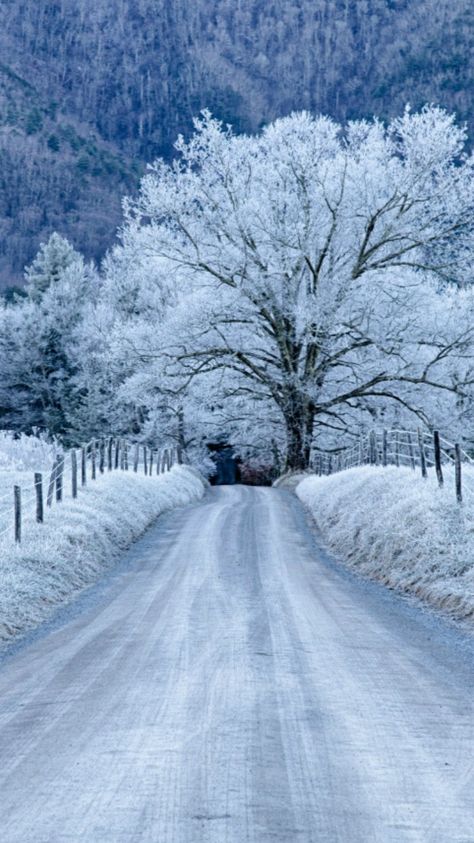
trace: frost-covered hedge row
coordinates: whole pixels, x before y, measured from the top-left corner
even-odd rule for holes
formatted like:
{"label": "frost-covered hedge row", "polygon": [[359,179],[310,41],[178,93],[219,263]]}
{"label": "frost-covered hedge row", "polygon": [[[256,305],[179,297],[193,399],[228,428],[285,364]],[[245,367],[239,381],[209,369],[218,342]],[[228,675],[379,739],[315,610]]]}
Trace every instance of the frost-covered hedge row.
{"label": "frost-covered hedge row", "polygon": [[0,642],[5,641],[49,618],[59,604],[68,602],[80,590],[93,583],[142,532],[163,512],[199,499],[205,494],[206,482],[195,470],[184,466],[175,466],[169,473],[155,477],[145,477],[123,472],[104,475],[84,490],[76,501],[69,500],[47,513],[46,525],[30,524],[19,547],[6,538],[0,541]]}
{"label": "frost-covered hedge row", "polygon": [[466,473],[463,486],[464,502],[461,506],[456,503],[454,492],[454,479],[450,470],[446,472],[444,489],[439,489],[434,476],[424,480],[410,469],[390,467],[360,467],[326,477],[308,477],[297,486],[296,493],[311,512],[329,548],[339,557],[362,574],[374,578],[395,589],[413,594],[457,618],[474,618],[474,475],[471,469]]}

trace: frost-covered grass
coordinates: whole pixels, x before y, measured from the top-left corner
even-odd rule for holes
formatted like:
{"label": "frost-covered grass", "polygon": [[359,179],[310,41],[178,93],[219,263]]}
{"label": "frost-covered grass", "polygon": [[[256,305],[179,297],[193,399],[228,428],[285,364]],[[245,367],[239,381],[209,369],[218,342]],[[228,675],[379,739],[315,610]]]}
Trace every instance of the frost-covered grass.
{"label": "frost-covered grass", "polygon": [[3,471],[40,471],[48,469],[52,466],[55,454],[60,450],[59,445],[52,443],[45,437],[41,435],[35,436],[21,435],[16,437],[9,431],[0,431],[0,480]]}
{"label": "frost-covered grass", "polygon": [[30,436],[23,434],[17,437],[7,431],[0,431],[0,540],[6,532],[11,536],[13,532],[13,490],[14,484],[20,486],[22,491],[24,514],[28,517],[34,513],[35,502],[34,473],[39,472],[43,473],[45,488],[45,492],[56,454],[62,450],[58,444],[50,442],[45,436]]}
{"label": "frost-covered grass", "polygon": [[116,472],[105,474],[81,490],[77,501],[67,497],[64,502],[48,510],[45,525],[38,525],[31,519],[25,524],[22,545],[15,546],[9,533],[0,538],[0,641],[5,641],[47,619],[58,605],[70,601],[76,593],[96,581],[117,558],[159,515],[167,510],[201,499],[207,484],[197,472],[186,466],[175,466],[170,472],[159,476],[147,477],[129,472]]}
{"label": "frost-covered grass", "polygon": [[362,574],[376,579],[388,586],[404,592],[413,594],[454,617],[474,620],[474,473],[471,468],[464,471],[463,505],[456,504],[453,471],[445,469],[445,487],[439,490],[433,471],[427,481],[409,468],[359,467],[327,477],[308,477],[297,486],[296,493],[312,514],[329,548],[339,557]]}
{"label": "frost-covered grass", "polygon": [[285,488],[289,490],[294,491],[299,484],[308,476],[308,472],[298,471],[290,471],[278,477],[272,484],[275,488]]}

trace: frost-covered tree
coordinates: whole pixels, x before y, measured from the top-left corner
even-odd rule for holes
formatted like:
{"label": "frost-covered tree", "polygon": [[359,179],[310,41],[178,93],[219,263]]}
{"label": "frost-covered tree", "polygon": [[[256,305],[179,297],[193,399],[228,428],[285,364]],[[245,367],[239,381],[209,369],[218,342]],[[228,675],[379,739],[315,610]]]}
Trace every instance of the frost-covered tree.
{"label": "frost-covered tree", "polygon": [[[357,121],[342,127],[327,118],[301,113],[275,122],[256,137],[236,136],[206,113],[196,123],[196,133],[190,141],[178,140],[179,159],[170,165],[158,160],[143,181],[138,199],[127,202],[122,262],[132,255],[165,262],[176,291],[176,303],[154,340],[154,358],[168,361],[167,375],[186,385],[198,379],[203,395],[211,384],[217,406],[232,419],[237,412],[249,427],[260,412],[285,433],[288,468],[307,467],[316,432],[349,429],[356,413],[372,411],[392,403],[429,421],[432,396],[461,392],[469,374],[472,333],[470,308],[458,290],[471,281],[474,220],[473,160],[462,152],[466,135],[449,114],[430,106],[418,113],[408,111],[385,127],[380,121]],[[449,360],[463,361],[461,378],[454,382]]]}
{"label": "frost-covered tree", "polygon": [[[102,374],[97,372],[93,378],[96,384],[105,378],[110,387],[110,397],[113,404],[108,414],[109,419],[114,419],[114,431],[133,435],[153,445],[170,443],[186,445],[183,418],[183,396],[175,383],[167,378],[164,365],[165,360],[157,348],[162,339],[163,325],[175,302],[175,295],[167,267],[163,262],[147,254],[136,241],[130,242],[125,232],[123,246],[113,250],[104,263],[104,274],[100,298],[86,327],[90,351],[83,355],[87,367],[93,359]],[[85,377],[83,364],[80,377]]]}
{"label": "frost-covered tree", "polygon": [[32,300],[39,300],[47,289],[58,282],[63,276],[66,269],[81,260],[81,256],[73,247],[68,240],[57,233],[53,233],[47,242],[41,245],[38,253],[31,265],[26,268],[25,273],[27,291]]}
{"label": "frost-covered tree", "polygon": [[[80,330],[86,303],[97,295],[97,279],[92,267],[86,266],[78,252],[61,251],[69,257],[63,263],[62,270],[58,268],[60,262],[43,260],[47,250],[43,250],[36,264],[37,278],[50,279],[49,285],[45,281],[31,287],[28,298],[10,306],[4,307],[0,315],[0,347],[3,363],[0,378],[0,402],[3,426],[16,431],[29,432],[33,429],[45,430],[69,442],[71,426],[70,418],[79,399],[74,380],[79,368],[81,355]],[[46,276],[46,268],[56,266],[54,275]],[[45,273],[41,276],[41,267],[45,268]]]}

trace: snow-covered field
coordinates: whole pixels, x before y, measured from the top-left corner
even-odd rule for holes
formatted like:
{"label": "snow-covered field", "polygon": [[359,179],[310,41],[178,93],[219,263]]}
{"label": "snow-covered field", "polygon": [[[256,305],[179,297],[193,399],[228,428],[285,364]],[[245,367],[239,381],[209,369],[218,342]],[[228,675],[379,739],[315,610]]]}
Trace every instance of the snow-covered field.
{"label": "snow-covered field", "polygon": [[[130,472],[105,473],[81,490],[75,502],[68,494],[62,503],[47,510],[45,524],[40,526],[34,522],[34,504],[28,505],[24,526],[21,546],[15,546],[10,525],[0,537],[0,643],[46,620],[58,605],[69,601],[80,590],[94,582],[139,535],[164,511],[200,499],[204,494],[207,484],[196,471],[186,466],[175,466],[170,472],[159,476],[148,477]],[[3,458],[4,467],[0,469],[0,499],[4,494],[5,520],[12,524],[12,486],[14,482],[23,484],[26,501],[33,491],[32,471],[19,462],[21,471]]]}
{"label": "snow-covered field", "polygon": [[388,586],[416,596],[456,618],[474,619],[474,473],[472,469],[464,470],[463,505],[456,504],[453,471],[445,469],[445,486],[439,490],[433,471],[426,481],[409,468],[367,466],[347,470],[328,477],[308,477],[297,486],[296,493],[312,514],[328,546],[336,555],[362,574],[376,579]]}

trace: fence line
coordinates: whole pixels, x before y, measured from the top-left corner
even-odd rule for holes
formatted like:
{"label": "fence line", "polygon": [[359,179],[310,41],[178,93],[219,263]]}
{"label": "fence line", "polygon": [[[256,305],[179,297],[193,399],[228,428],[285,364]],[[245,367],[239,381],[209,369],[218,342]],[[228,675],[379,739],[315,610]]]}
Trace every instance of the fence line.
{"label": "fence line", "polygon": [[385,430],[379,431],[373,430],[360,436],[356,443],[332,452],[318,452],[312,455],[310,466],[317,475],[328,475],[363,465],[374,465],[404,467],[410,467],[415,471],[419,469],[423,478],[428,478],[429,469],[434,469],[440,489],[444,484],[443,465],[454,466],[455,490],[456,501],[461,504],[463,498],[462,491],[463,479],[462,464],[474,465],[474,460],[460,447],[459,443],[452,443],[440,435],[439,431],[427,432],[420,429],[414,431],[393,429]]}
{"label": "fence line", "polygon": [[9,521],[13,514],[11,525],[0,529],[0,537],[12,531],[16,544],[20,544],[27,519],[43,525],[47,519],[47,512],[61,504],[66,496],[75,501],[90,481],[96,481],[99,475],[115,471],[129,472],[129,452],[134,451],[133,470],[137,474],[141,461],[145,476],[160,475],[170,470],[172,466],[184,462],[181,448],[154,449],[120,438],[111,437],[107,439],[94,439],[80,447],[56,454],[50,472],[34,472],[31,487],[25,487],[15,484],[13,488],[13,502],[11,492],[0,497],[0,528],[7,517]]}

